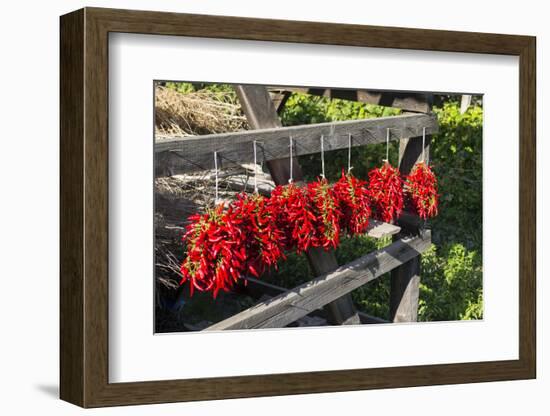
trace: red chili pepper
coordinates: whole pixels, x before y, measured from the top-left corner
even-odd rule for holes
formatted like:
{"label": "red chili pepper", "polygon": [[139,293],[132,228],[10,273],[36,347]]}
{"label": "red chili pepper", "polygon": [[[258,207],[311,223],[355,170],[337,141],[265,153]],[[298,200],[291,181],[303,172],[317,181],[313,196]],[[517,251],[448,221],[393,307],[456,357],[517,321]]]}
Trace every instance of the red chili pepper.
{"label": "red chili pepper", "polygon": [[[181,266],[181,284],[189,280],[191,295],[195,289],[201,291],[212,291],[215,298],[220,290],[229,291],[243,274],[248,273],[258,277],[270,267],[277,267],[277,262],[285,257],[284,250],[296,250],[299,254],[313,247],[334,248],[338,246],[342,228],[351,235],[365,232],[371,215],[371,202],[375,214],[384,221],[390,222],[399,215],[403,207],[403,183],[399,171],[386,162],[382,167],[369,172],[369,189],[365,186],[366,182],[343,172],[339,181],[332,188],[325,179],[320,179],[302,188],[294,184],[275,187],[269,199],[259,195],[239,194],[236,200],[226,208],[219,205],[203,214],[191,215],[183,238],[187,254]],[[417,164],[406,180],[407,195],[421,217],[426,218],[437,214],[438,199],[436,178],[430,168],[423,164]]]}
{"label": "red chili pepper", "polygon": [[269,208],[268,203],[268,199],[258,194],[250,194],[241,193],[237,198],[233,205],[234,213],[242,220],[241,225],[241,229],[245,233],[246,244],[241,254],[243,261],[245,261],[247,270],[254,276],[258,277],[268,268],[272,266],[276,268],[278,260],[285,259],[283,241],[283,232],[276,226],[273,212]]}
{"label": "red chili pepper", "polygon": [[327,250],[331,248],[335,248],[339,245],[340,229],[340,220],[342,215],[338,207],[333,190],[326,179],[322,178],[307,185],[307,194],[315,216],[314,227],[314,237],[312,241],[312,246],[317,247],[322,247]]}
{"label": "red chili pepper", "polygon": [[350,173],[346,174],[342,170],[342,176],[333,186],[334,195],[342,215],[341,216],[340,225],[342,229],[346,230],[348,234],[353,235],[364,233],[368,226],[371,213],[369,192],[366,186],[366,182],[355,177]]}
{"label": "red chili pepper", "polygon": [[422,162],[416,164],[411,172],[407,177],[405,181],[405,190],[410,200],[411,204],[414,208],[419,216],[424,219],[438,215],[438,208],[439,196],[437,190],[437,179],[431,168]]}
{"label": "red chili pepper", "polygon": [[308,250],[313,244],[315,229],[315,223],[316,217],[313,212],[313,208],[304,189],[294,184],[289,184],[284,186],[278,185],[272,192],[268,204],[269,209],[275,219],[275,224],[283,232],[283,242],[286,250],[296,249],[298,253]]}
{"label": "red chili pepper", "polygon": [[375,216],[385,222],[391,222],[398,217],[402,210],[403,206],[403,182],[399,170],[393,167],[387,162],[380,168],[375,168],[369,172],[369,192],[374,206]]}
{"label": "red chili pepper", "polygon": [[245,254],[246,236],[240,227],[242,221],[231,207],[226,210],[223,205],[219,205],[202,215],[195,214],[189,218],[191,222],[187,227],[183,239],[187,248],[187,255],[181,266],[182,279],[181,284],[188,280],[190,281],[190,292],[192,296],[194,289],[205,291],[212,290],[215,298],[220,290],[229,291],[245,269],[246,256]]}

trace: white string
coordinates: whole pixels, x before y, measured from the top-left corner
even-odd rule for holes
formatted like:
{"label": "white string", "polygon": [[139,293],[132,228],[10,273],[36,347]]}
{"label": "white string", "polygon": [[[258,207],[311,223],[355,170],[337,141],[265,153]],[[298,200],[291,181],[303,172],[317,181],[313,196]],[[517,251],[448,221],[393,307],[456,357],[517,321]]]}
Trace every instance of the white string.
{"label": "white string", "polygon": [[352,136],[350,132],[348,135],[348,173],[351,172],[352,168],[351,163],[351,156],[352,140]]}
{"label": "white string", "polygon": [[289,138],[290,146],[289,144],[290,150],[290,175],[288,182],[289,184],[293,182],[293,141],[292,136],[289,136]]}
{"label": "white string", "polygon": [[321,155],[322,171],[321,176],[324,180],[325,178],[325,170],[324,151],[324,135],[321,135],[320,139],[321,145]]}
{"label": "white string", "polygon": [[425,143],[426,127],[423,127],[422,142],[422,163],[426,162],[425,161]]}
{"label": "white string", "polygon": [[334,137],[335,135],[335,124],[331,124],[330,128],[329,137]]}
{"label": "white string", "polygon": [[385,161],[388,162],[389,162],[389,146],[390,134],[390,130],[391,129],[387,128],[386,141],[386,157]]}
{"label": "white string", "polygon": [[254,192],[257,193],[258,193],[257,177],[257,155],[256,140],[253,141],[254,162]]}
{"label": "white string", "polygon": [[215,203],[217,206],[219,198],[218,184],[219,186],[218,170],[217,151],[215,151],[214,154],[215,177]]}

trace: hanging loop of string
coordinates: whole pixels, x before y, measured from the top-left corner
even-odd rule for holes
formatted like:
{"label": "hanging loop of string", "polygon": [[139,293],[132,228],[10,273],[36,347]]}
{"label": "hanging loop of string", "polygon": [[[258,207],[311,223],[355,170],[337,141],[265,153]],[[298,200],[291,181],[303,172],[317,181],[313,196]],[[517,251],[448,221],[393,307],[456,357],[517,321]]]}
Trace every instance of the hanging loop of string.
{"label": "hanging loop of string", "polygon": [[348,135],[348,173],[350,173],[353,167],[351,165],[351,159],[352,141],[352,136],[350,132]]}
{"label": "hanging loop of string", "polygon": [[257,174],[257,142],[255,139],[253,142],[254,166],[254,193],[258,193]]}
{"label": "hanging loop of string", "polygon": [[321,147],[321,157],[322,171],[321,176],[324,180],[326,178],[325,175],[325,169],[324,150],[324,135],[321,135],[320,139]]}
{"label": "hanging loop of string", "polygon": [[214,158],[215,178],[215,205],[217,205],[219,200],[219,186],[218,167],[218,160],[217,151],[214,151]]}
{"label": "hanging loop of string", "polygon": [[390,128],[387,128],[386,133],[386,156],[385,161],[388,162],[389,162],[389,148],[390,132]]}
{"label": "hanging loop of string", "polygon": [[424,163],[425,163],[425,141],[426,131],[426,127],[423,127],[422,140],[422,155],[421,162]]}
{"label": "hanging loop of string", "polygon": [[292,136],[289,136],[289,145],[290,153],[289,157],[290,161],[290,171],[288,183],[291,184],[293,181],[293,141]]}

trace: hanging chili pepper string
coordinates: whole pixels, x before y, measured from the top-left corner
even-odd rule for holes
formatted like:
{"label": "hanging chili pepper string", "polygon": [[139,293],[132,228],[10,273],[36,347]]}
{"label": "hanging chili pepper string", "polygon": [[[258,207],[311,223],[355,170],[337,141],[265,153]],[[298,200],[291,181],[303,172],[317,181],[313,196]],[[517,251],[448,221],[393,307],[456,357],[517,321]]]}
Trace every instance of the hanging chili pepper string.
{"label": "hanging chili pepper string", "polygon": [[390,222],[399,216],[403,207],[404,191],[411,208],[423,219],[437,215],[439,195],[437,191],[437,179],[431,169],[426,163],[426,127],[422,128],[422,159],[417,163],[410,174],[403,179],[398,169],[389,164],[389,151],[390,129],[386,129],[386,157],[384,165],[369,171],[369,187],[365,181],[354,177],[351,173],[352,168],[351,153],[354,138],[348,133],[348,172],[342,171],[342,177],[332,186],[325,179],[324,134],[321,138],[322,177],[302,188],[293,183],[293,158],[295,153],[293,137],[289,136],[290,170],[288,185],[277,186],[268,198],[258,195],[258,141],[253,140],[254,172],[254,194],[240,194],[234,202],[225,205],[220,203],[218,150],[214,152],[215,206],[206,210],[203,215],[196,214],[188,218],[189,223],[183,238],[186,249],[186,256],[181,265],[182,279],[180,283],[189,282],[191,290],[212,291],[215,298],[219,290],[230,291],[239,278],[248,273],[258,277],[270,267],[276,268],[279,259],[285,259],[285,250],[301,253],[312,247],[335,248],[339,245],[341,232],[353,235],[364,233],[372,215],[386,222]]}
{"label": "hanging chili pepper string", "polygon": [[407,177],[405,181],[405,190],[417,214],[425,220],[429,217],[437,215],[439,196],[437,190],[437,180],[430,167],[423,162],[416,164],[412,171]]}
{"label": "hanging chili pepper string", "polygon": [[419,217],[425,220],[429,217],[436,216],[438,211],[439,197],[437,186],[437,178],[430,167],[425,160],[425,145],[426,127],[423,127],[422,142],[422,150],[421,161],[415,164],[412,170],[407,176],[405,180],[405,190],[411,205],[415,210]]}

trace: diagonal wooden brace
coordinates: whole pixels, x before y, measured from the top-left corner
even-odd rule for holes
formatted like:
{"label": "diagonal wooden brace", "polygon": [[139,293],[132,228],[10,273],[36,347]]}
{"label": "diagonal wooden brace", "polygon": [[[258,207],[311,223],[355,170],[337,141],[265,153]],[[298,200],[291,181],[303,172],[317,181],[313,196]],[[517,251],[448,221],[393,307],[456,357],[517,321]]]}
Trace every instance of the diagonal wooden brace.
{"label": "diagonal wooden brace", "polygon": [[[274,105],[266,87],[255,85],[235,85],[234,87],[244,112],[252,129],[282,127],[281,123]],[[355,308],[350,293],[324,306],[330,323],[335,325],[350,324],[360,324],[360,318]],[[337,269],[338,265],[334,252],[321,249],[310,249],[307,253],[308,261],[315,275],[319,276]],[[286,184],[290,176],[290,164],[288,158],[273,160],[266,163],[275,184]],[[302,180],[302,173],[298,162],[294,158],[292,176],[295,182]]]}

